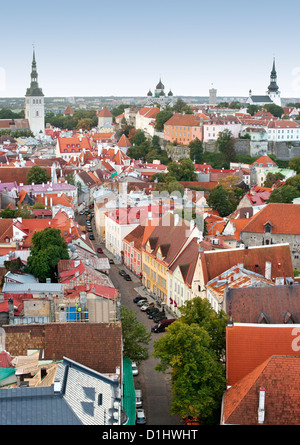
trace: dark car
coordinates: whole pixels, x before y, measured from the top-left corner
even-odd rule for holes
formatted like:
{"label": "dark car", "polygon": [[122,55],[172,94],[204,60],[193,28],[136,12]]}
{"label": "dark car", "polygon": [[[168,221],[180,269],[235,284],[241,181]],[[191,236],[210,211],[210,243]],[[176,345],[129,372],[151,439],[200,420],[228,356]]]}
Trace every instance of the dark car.
{"label": "dark car", "polygon": [[91,227],[87,227],[87,231],[89,232],[93,232],[93,229]]}
{"label": "dark car", "polygon": [[127,281],[132,281],[130,275],[128,274],[124,275],[123,274],[123,278]]}
{"label": "dark car", "polygon": [[150,312],[156,310],[154,311],[158,311],[160,309],[153,305],[152,306],[152,307],[147,308],[146,313],[148,314]]}
{"label": "dark car", "polygon": [[103,252],[102,248],[97,248],[97,253],[102,254]]}
{"label": "dark car", "polygon": [[90,235],[89,236],[90,241],[91,240],[95,240],[95,238],[93,234],[92,234]]}
{"label": "dark car", "polygon": [[123,270],[119,270],[119,274],[122,276],[124,276],[128,274]]}
{"label": "dark car", "polygon": [[162,320],[167,319],[167,317],[164,312],[160,312],[156,314],[153,316],[153,320],[156,324],[157,323]]}
{"label": "dark car", "polygon": [[157,308],[153,308],[153,310],[149,311],[147,314],[149,319],[153,319],[159,312],[159,309]]}
{"label": "dark car", "polygon": [[114,260],[113,259],[109,259],[109,264],[114,264]]}
{"label": "dark car", "polygon": [[147,298],[139,295],[133,299],[133,302],[136,303],[139,301],[143,300],[147,300]]}
{"label": "dark car", "polygon": [[177,319],[165,319],[167,320],[162,320],[154,326],[151,329],[151,331],[156,333],[159,332],[164,332],[166,327],[167,327]]}

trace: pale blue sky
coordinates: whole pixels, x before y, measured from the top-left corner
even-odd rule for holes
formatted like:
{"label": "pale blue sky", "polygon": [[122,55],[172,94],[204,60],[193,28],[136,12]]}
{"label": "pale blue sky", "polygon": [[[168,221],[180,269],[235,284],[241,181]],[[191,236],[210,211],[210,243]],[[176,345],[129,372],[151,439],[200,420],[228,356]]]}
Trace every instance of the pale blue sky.
{"label": "pale blue sky", "polygon": [[273,59],[275,55],[279,86],[282,97],[300,97],[300,53],[298,41],[300,2],[295,0],[285,3],[280,0],[265,0],[246,2],[239,0],[216,1],[189,0],[178,2],[169,0],[145,2],[137,0],[105,2],[101,0],[55,0],[48,2],[38,0],[16,1],[12,4],[5,2],[1,6],[0,97],[23,96],[30,82],[32,54],[32,43],[35,43],[39,83],[46,96],[145,96],[149,88],[154,89],[160,76],[167,92],[171,88],[175,96],[207,95],[212,82],[219,96],[247,96],[249,89],[255,94],[266,94]]}

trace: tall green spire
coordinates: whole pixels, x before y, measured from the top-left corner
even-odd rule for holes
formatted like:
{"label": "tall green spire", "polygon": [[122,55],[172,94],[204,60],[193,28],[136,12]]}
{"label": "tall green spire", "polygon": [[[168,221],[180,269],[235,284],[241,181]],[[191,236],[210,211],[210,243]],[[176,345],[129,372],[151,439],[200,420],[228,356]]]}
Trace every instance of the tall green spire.
{"label": "tall green spire", "polygon": [[36,65],[35,53],[35,49],[33,46],[33,56],[32,65],[31,78],[31,82],[30,86],[27,90],[26,92],[26,96],[44,96],[44,95],[41,88],[39,88],[38,83],[38,75]]}

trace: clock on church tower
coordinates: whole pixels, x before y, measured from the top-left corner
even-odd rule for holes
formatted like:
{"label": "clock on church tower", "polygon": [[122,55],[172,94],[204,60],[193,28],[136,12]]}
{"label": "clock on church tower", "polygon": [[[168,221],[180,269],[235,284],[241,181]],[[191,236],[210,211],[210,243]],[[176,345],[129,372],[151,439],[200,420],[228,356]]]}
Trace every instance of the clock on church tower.
{"label": "clock on church tower", "polygon": [[38,84],[38,75],[36,67],[35,51],[33,48],[33,56],[31,76],[31,82],[30,86],[27,90],[25,96],[25,117],[29,122],[30,129],[35,136],[38,136],[44,133],[45,126],[44,121],[45,117],[44,106],[44,95],[41,89]]}

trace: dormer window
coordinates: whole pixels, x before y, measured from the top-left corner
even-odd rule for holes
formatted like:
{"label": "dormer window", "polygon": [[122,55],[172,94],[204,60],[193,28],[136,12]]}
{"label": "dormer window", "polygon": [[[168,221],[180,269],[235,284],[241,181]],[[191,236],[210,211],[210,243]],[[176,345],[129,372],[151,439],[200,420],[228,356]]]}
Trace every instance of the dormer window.
{"label": "dormer window", "polygon": [[271,233],[272,227],[270,223],[266,223],[265,226],[265,233]]}

